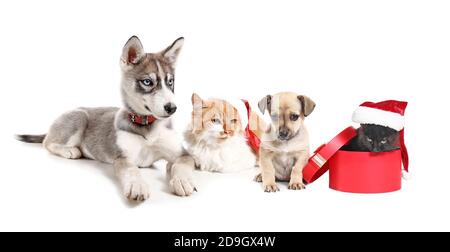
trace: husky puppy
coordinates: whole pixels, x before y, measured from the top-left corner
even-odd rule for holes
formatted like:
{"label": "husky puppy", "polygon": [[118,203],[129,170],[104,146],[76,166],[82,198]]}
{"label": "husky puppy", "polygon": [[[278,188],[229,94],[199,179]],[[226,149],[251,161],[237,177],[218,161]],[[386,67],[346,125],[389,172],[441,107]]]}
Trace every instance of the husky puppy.
{"label": "husky puppy", "polygon": [[166,160],[170,163],[183,154],[182,143],[171,128],[170,117],[174,114],[177,108],[174,102],[175,74],[175,63],[184,42],[184,38],[179,38],[164,50],[158,53],[145,53],[142,45],[138,37],[134,36],[125,44],[120,61],[122,75],[121,84],[121,91],[123,103],[123,108],[106,107],[102,108],[79,108],[61,115],[53,124],[46,135],[17,135],[18,140],[34,143],[41,143],[50,153],[69,159],[88,158],[112,164],[125,196],[131,201],[143,201],[149,198],[150,194],[149,187],[142,177],[139,167],[148,167],[158,160]]}

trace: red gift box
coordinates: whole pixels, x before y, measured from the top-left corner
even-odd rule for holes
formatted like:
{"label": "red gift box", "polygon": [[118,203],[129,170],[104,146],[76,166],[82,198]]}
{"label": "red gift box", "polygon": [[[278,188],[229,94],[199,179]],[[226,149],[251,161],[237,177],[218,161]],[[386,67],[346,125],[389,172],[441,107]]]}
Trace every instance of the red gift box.
{"label": "red gift box", "polygon": [[329,170],[329,187],[335,190],[354,193],[383,193],[396,191],[401,189],[402,165],[402,154],[400,150],[379,153],[367,152],[344,151],[340,150],[341,148],[357,135],[357,130],[352,127],[348,127],[327,144],[320,146],[309,160],[308,164],[303,170],[303,177],[307,183],[312,183],[327,171]]}

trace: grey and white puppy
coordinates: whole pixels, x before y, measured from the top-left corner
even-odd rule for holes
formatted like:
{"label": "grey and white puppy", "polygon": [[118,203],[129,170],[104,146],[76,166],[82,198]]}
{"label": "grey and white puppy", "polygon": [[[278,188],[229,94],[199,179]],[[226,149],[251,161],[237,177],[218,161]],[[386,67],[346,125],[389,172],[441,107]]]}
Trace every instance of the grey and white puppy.
{"label": "grey and white puppy", "polygon": [[[175,63],[185,39],[180,38],[162,52],[156,53],[145,53],[142,45],[138,37],[132,36],[124,46],[120,62],[122,74],[121,85],[121,91],[123,102],[123,108],[106,107],[102,108],[79,108],[61,115],[53,124],[46,135],[17,135],[18,140],[35,143],[43,143],[44,147],[52,153],[68,159],[78,159],[83,157],[113,164],[125,196],[130,200],[143,201],[149,198],[150,194],[149,187],[142,177],[139,167],[148,167],[158,160],[166,160],[170,163],[182,155],[183,151],[181,142],[171,127],[170,116],[174,114],[177,108],[174,102],[174,80]],[[182,181],[187,192],[192,193],[196,187],[187,181]],[[171,181],[171,185],[182,183],[179,181]]]}

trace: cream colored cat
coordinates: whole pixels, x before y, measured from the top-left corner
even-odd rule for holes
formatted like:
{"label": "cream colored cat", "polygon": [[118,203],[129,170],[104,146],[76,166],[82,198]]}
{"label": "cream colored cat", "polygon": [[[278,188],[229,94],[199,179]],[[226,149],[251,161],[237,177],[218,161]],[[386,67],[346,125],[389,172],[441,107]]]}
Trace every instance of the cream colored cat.
{"label": "cream colored cat", "polygon": [[203,100],[199,95],[193,93],[192,100],[193,108],[192,117],[192,121],[184,135],[187,143],[187,152],[194,158],[196,166],[201,170],[215,172],[232,172],[255,167],[256,162],[256,155],[248,144],[244,134],[244,129],[241,116],[248,116],[246,115],[240,115],[238,111],[233,105],[226,101],[218,99]]}
{"label": "cream colored cat", "polygon": [[[244,130],[248,123],[249,127],[257,137],[261,137],[266,126],[264,122],[256,113],[252,113],[249,120],[246,112],[239,113],[238,109],[228,102],[220,99],[215,99],[203,100],[198,94],[192,94],[192,101],[193,109],[192,116],[192,120],[184,134],[187,154],[180,158],[173,164],[168,164],[168,173],[171,178],[170,185],[173,192],[180,196],[190,196],[196,189],[195,184],[192,178],[192,170],[197,169],[205,171],[226,173],[240,171],[253,168],[257,165],[257,153],[248,145]],[[243,102],[239,100],[240,105],[245,107]]]}

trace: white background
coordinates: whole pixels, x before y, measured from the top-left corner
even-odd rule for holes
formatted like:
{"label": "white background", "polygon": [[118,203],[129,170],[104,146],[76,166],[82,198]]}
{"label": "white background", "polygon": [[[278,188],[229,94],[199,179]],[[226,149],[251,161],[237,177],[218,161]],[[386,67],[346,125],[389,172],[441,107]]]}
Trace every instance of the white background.
{"label": "white background", "polygon": [[[450,58],[450,7],[447,1],[383,1],[167,1],[18,1],[0,2],[0,99],[1,105],[0,230],[57,231],[398,231],[450,230],[448,138],[448,94]],[[164,163],[158,164],[156,169],[143,171],[152,189],[152,199],[140,205],[130,205],[122,197],[109,166],[92,161],[66,160],[50,155],[40,146],[21,143],[13,139],[14,133],[45,133],[52,120],[63,112],[81,106],[120,106],[119,83],[120,73],[118,64],[122,47],[129,37],[138,34],[148,52],[160,51],[181,35],[187,38],[178,63],[176,88],[179,110],[175,116],[176,127],[180,134],[190,118],[190,95],[194,91],[204,96],[223,96],[256,100],[267,94],[286,90],[305,94],[317,101],[316,111],[307,119],[313,150],[351,124],[351,114],[360,102],[393,99],[409,101],[406,117],[406,134],[411,160],[412,179],[405,182],[401,192],[378,195],[345,194],[328,189],[328,179],[326,175],[303,191],[288,191],[284,183],[280,193],[264,194],[261,186],[252,181],[253,171],[230,175],[196,173],[199,183],[199,192],[189,199],[171,196],[166,185]]]}

